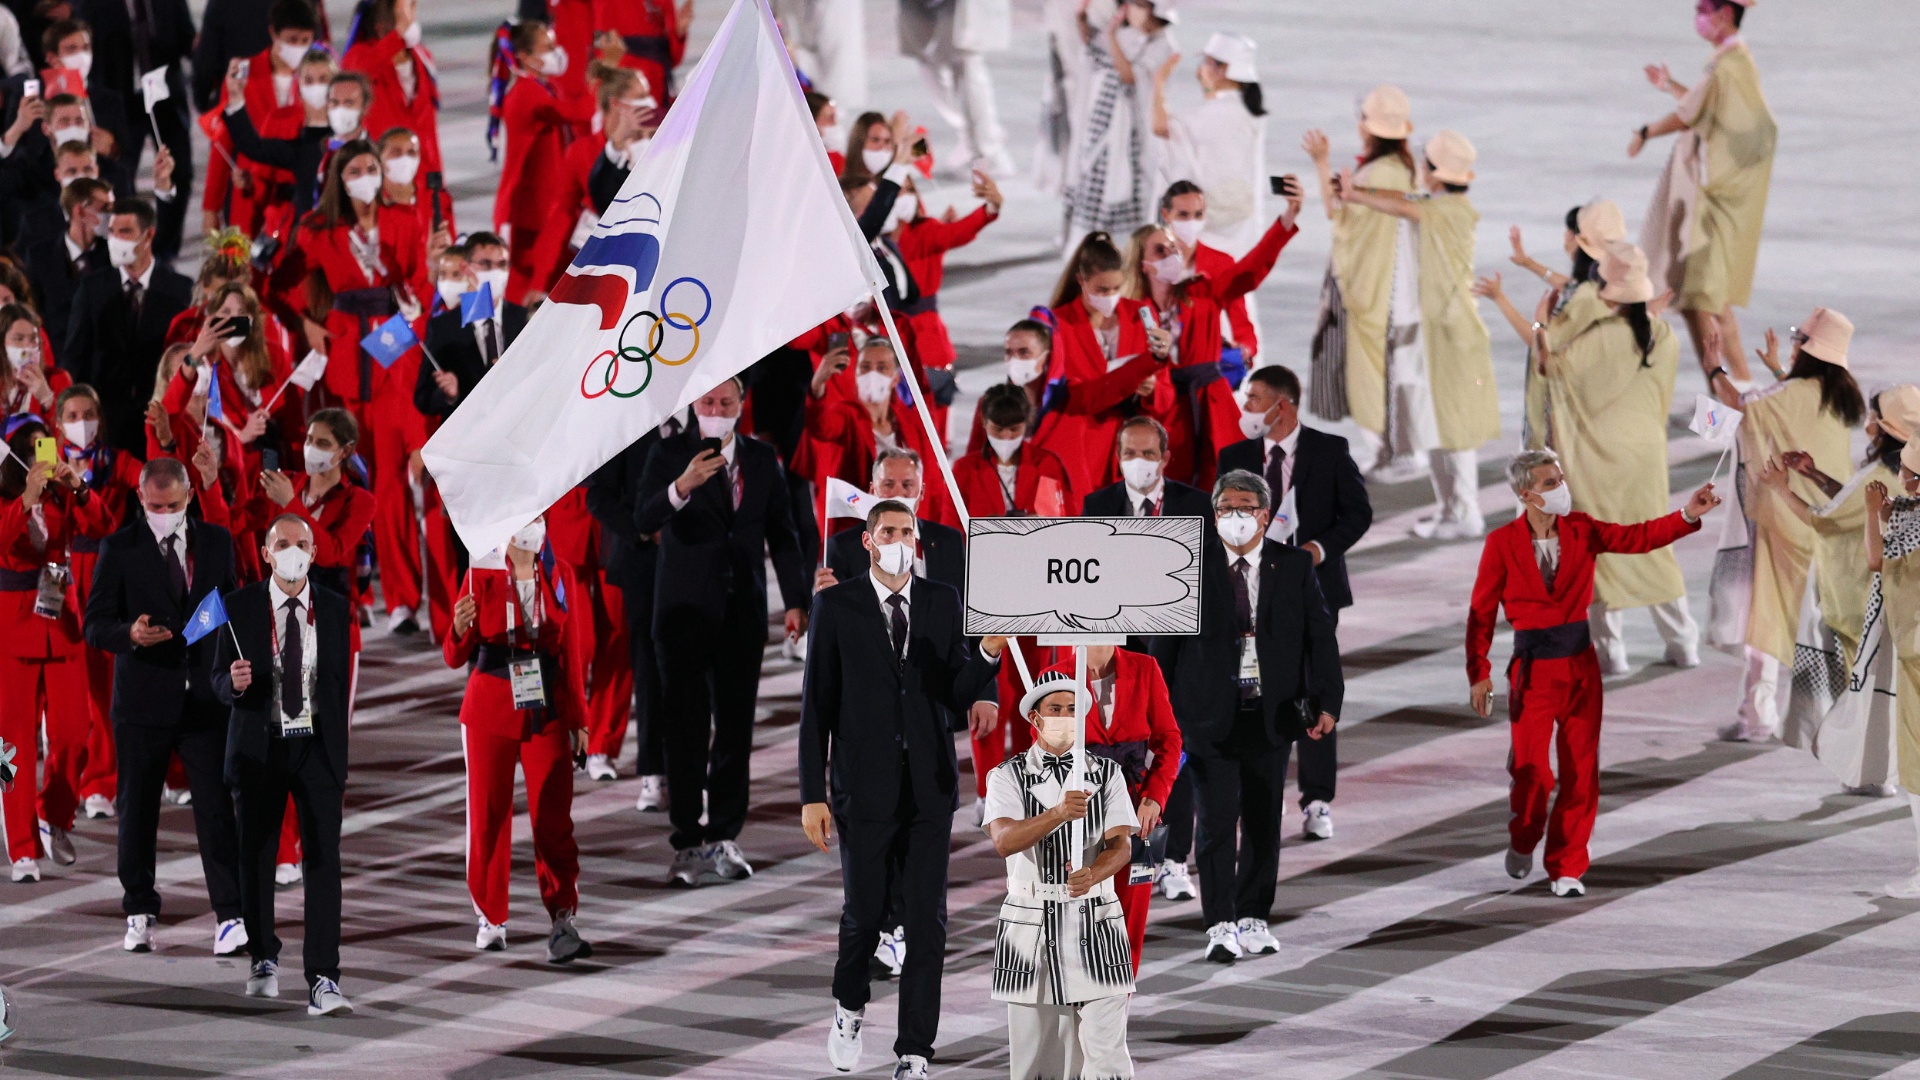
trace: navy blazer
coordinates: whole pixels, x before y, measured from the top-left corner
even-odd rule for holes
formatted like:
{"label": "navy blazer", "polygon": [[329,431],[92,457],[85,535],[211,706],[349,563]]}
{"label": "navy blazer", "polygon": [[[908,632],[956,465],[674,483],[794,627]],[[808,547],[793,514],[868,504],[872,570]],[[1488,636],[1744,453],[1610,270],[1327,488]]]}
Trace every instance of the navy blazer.
{"label": "navy blazer", "polygon": [[[954,528],[922,519],[916,519],[916,528],[926,567],[925,578],[948,586],[964,598],[966,557],[964,534]],[[834,533],[827,542],[827,567],[833,571],[838,583],[866,578],[870,571],[871,560],[861,540],[864,528],[847,528]]]}
{"label": "navy blazer", "polygon": [[[266,762],[277,705],[273,690],[273,608],[285,595],[267,579],[236,590],[224,599],[232,630],[216,631],[211,683],[218,698],[230,708],[224,772],[229,783],[237,783],[236,760],[242,756],[260,764]],[[351,609],[345,597],[314,582],[310,590],[317,643],[316,674],[312,705],[315,733],[331,775],[344,788],[347,777],[351,663]],[[229,667],[240,657],[234,638],[244,643],[244,655],[253,664],[253,679],[246,691],[234,694]]]}
{"label": "navy blazer", "polygon": [[[1301,425],[1291,480],[1299,523],[1294,543],[1316,542],[1325,556],[1317,568],[1321,591],[1330,607],[1336,610],[1352,605],[1353,601],[1344,555],[1371,527],[1372,511],[1367,489],[1344,438]],[[1264,439],[1235,442],[1220,451],[1218,472],[1242,469],[1264,477],[1265,459]]]}
{"label": "navy blazer", "polygon": [[[115,654],[111,721],[149,727],[175,727],[188,718],[198,721],[221,715],[223,706],[210,681],[215,643],[207,636],[188,646],[181,634],[188,618],[210,591],[230,592],[235,586],[233,544],[226,529],[190,517],[186,528],[193,571],[185,598],[174,596],[164,556],[144,518],[136,513],[130,523],[103,541],[85,611],[84,636],[90,647]],[[152,625],[167,627],[175,636],[152,646],[136,647],[131,640],[131,627],[143,613]]]}

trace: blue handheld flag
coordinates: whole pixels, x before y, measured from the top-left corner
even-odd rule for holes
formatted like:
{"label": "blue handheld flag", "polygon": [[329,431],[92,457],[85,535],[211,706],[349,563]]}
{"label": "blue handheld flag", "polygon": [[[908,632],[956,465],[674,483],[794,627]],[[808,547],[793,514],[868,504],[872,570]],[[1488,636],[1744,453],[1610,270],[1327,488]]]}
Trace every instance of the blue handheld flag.
{"label": "blue handheld flag", "polygon": [[183,632],[183,637],[188,644],[193,644],[212,633],[229,621],[222,597],[218,590],[209,592],[191,615]]}
{"label": "blue handheld flag", "polygon": [[396,314],[377,327],[361,340],[360,346],[384,368],[389,367],[410,349],[420,344],[404,314]]}
{"label": "blue handheld flag", "polygon": [[490,283],[482,283],[479,289],[474,292],[466,293],[460,297],[461,323],[463,327],[480,320],[492,319],[496,313]]}

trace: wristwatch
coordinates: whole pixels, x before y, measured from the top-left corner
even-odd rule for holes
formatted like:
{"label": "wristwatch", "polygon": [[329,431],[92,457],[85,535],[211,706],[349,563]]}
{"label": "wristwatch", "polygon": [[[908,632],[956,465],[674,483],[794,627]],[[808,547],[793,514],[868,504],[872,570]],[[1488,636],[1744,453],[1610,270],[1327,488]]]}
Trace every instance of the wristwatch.
{"label": "wristwatch", "polygon": [[1711,369],[1705,374],[1710,385],[1716,376],[1726,376],[1732,382],[1726,368],[1722,365]]}

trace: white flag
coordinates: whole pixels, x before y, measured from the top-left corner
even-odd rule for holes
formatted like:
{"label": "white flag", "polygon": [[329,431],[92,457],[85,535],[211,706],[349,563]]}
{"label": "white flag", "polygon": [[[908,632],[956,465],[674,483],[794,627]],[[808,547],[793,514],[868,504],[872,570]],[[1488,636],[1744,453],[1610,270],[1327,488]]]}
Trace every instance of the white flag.
{"label": "white flag", "polygon": [[1281,498],[1280,502],[1273,510],[1269,527],[1265,534],[1265,538],[1279,543],[1290,543],[1298,528],[1298,519],[1296,509],[1295,489],[1290,486]]}
{"label": "white flag", "polygon": [[879,270],[841,194],[765,0],[736,0],[682,92],[585,245],[524,331],[422,452],[460,537],[471,551],[489,551],[634,441],[729,377],[872,292]]}
{"label": "white flag", "polygon": [[328,354],[317,350],[310,350],[291,373],[289,381],[303,390],[310,390],[324,374],[329,360]]}
{"label": "white flag", "polygon": [[1691,430],[1712,445],[1723,447],[1732,445],[1744,415],[1741,411],[1728,406],[1706,395],[1697,395],[1694,414],[1689,426]]}
{"label": "white flag", "polygon": [[170,97],[170,89],[167,82],[167,68],[161,67],[145,73],[140,77],[140,87],[144,103],[144,109],[151,114],[157,103]]}
{"label": "white flag", "polygon": [[824,499],[828,519],[847,518],[865,521],[873,505],[883,501],[880,497],[861,490],[853,485],[836,477],[829,477]]}

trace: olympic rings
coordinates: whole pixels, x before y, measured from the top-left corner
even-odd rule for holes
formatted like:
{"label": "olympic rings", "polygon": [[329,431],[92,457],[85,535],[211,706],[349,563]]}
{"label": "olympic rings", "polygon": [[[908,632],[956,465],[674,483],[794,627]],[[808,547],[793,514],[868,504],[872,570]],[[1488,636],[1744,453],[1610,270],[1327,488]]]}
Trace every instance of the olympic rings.
{"label": "olympic rings", "polygon": [[[668,283],[659,293],[662,308],[668,306],[667,299],[674,287],[688,283],[702,290],[704,304],[698,319],[683,311],[670,310],[662,314],[647,310],[636,312],[622,325],[616,347],[599,352],[589,361],[581,375],[580,392],[583,399],[590,400],[609,395],[623,399],[635,397],[647,389],[653,377],[655,363],[670,367],[684,365],[698,354],[702,342],[700,328],[712,314],[713,301],[708,287],[695,277],[679,277]],[[684,355],[673,360],[662,356],[669,328],[692,332],[692,341]],[[629,390],[616,388],[623,361],[643,365],[646,372],[639,385]],[[652,320],[639,343],[627,343],[627,335],[643,317]],[[598,380],[593,377],[597,368],[601,372]],[[595,380],[601,384],[597,389],[592,386]]]}
{"label": "olympic rings", "polygon": [[711,294],[707,287],[697,278],[683,276],[668,283],[660,293],[660,302],[663,308],[668,307],[671,290],[676,286],[683,283],[689,283],[697,287],[702,291],[705,305],[702,316],[684,325],[678,322],[674,322],[674,318],[687,319],[687,315],[680,313],[669,313],[665,319],[676,329],[692,329],[703,324],[711,314],[712,304]]}
{"label": "olympic rings", "polygon": [[[613,384],[618,376],[622,356],[612,350],[604,350],[592,359],[583,371],[580,388],[582,397],[588,401],[610,394],[621,399],[632,398],[643,392],[650,384],[653,371],[651,362],[643,357],[631,357],[627,359],[637,359],[646,365],[646,377],[638,387],[624,391],[615,388]],[[599,390],[588,391],[588,377],[603,358],[607,361],[602,380],[603,384]]]}

